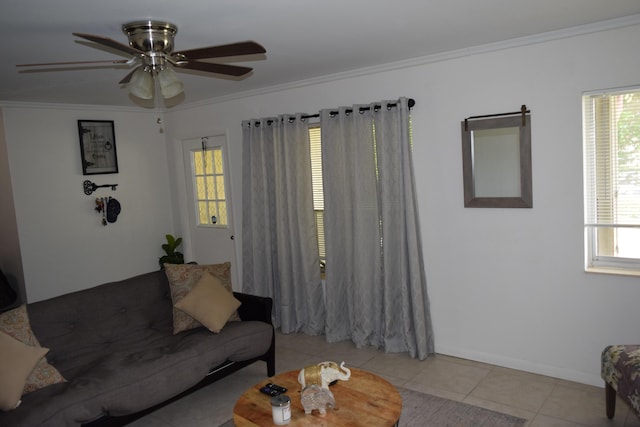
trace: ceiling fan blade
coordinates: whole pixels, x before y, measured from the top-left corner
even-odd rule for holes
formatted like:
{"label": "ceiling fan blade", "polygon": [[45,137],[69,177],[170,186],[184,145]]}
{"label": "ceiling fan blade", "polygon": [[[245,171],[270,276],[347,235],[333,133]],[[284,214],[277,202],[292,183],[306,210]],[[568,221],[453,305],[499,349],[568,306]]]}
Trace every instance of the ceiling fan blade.
{"label": "ceiling fan blade", "polygon": [[206,47],[175,52],[174,54],[184,55],[189,60],[193,60],[209,58],[227,57],[234,56],[257,54],[266,52],[265,48],[259,44],[253,41],[244,41],[246,42],[241,42],[224,45]]}
{"label": "ceiling fan blade", "polygon": [[121,59],[123,60],[108,60],[86,61],[78,61],[64,62],[42,63],[18,64],[17,63],[16,67],[22,67],[43,66],[72,65],[89,64],[100,63],[121,64],[125,64],[130,60]]}
{"label": "ceiling fan blade", "polygon": [[247,74],[252,71],[252,68],[240,66],[232,65],[210,63],[206,62],[194,61],[190,61],[186,62],[182,62],[177,64],[179,68],[183,68],[214,73],[235,76],[242,76]]}
{"label": "ceiling fan blade", "polygon": [[115,40],[105,37],[90,34],[78,33],[71,33],[75,36],[112,48],[131,55],[140,55],[145,53],[128,45],[126,45]]}
{"label": "ceiling fan blade", "polygon": [[130,81],[133,75],[137,70],[141,68],[142,67],[136,67],[126,75],[123,79],[119,81],[119,84],[128,84]]}

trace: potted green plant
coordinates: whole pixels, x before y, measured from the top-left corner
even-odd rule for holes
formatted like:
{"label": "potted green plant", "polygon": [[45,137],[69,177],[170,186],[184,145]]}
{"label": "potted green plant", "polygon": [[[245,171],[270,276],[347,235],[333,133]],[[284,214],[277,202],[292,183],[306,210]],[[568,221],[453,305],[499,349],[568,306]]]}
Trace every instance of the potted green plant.
{"label": "potted green plant", "polygon": [[184,254],[176,250],[181,245],[182,241],[181,237],[176,238],[170,234],[168,234],[164,237],[166,237],[167,243],[162,244],[162,248],[166,254],[159,258],[159,263],[162,270],[164,263],[175,264],[184,264]]}

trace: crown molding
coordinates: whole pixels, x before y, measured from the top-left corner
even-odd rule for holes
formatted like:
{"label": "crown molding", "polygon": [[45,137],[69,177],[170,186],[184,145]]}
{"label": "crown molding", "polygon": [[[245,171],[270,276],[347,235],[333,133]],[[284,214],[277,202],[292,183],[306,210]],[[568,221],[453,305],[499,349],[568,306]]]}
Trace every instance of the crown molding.
{"label": "crown molding", "polygon": [[341,72],[314,78],[302,80],[226,95],[192,103],[175,106],[170,110],[183,110],[200,107],[261,95],[351,78],[409,68],[481,54],[553,41],[632,26],[640,24],[640,13],[619,18],[557,30],[491,43],[438,53],[380,65]]}
{"label": "crown molding", "polygon": [[100,111],[101,112],[109,111],[118,112],[145,113],[157,115],[163,113],[165,110],[149,109],[145,109],[134,106],[123,106],[90,104],[78,104],[52,103],[13,101],[4,101],[0,100],[0,108],[31,109],[64,110]]}

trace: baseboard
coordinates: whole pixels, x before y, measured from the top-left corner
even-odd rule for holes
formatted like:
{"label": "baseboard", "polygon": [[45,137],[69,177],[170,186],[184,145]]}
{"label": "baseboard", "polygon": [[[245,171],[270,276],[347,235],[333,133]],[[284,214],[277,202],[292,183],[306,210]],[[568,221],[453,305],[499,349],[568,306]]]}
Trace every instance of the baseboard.
{"label": "baseboard", "polygon": [[541,364],[526,360],[516,359],[505,357],[500,355],[473,351],[447,346],[437,345],[436,353],[476,361],[537,374],[598,387],[604,387],[604,383],[599,374],[585,372],[568,369],[559,368],[551,365]]}

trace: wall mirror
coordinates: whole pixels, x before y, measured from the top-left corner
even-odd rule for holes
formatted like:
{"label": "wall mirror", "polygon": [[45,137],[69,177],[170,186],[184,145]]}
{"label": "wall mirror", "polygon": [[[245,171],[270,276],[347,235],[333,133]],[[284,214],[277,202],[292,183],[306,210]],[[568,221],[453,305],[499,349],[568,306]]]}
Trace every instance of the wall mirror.
{"label": "wall mirror", "polygon": [[519,112],[470,117],[461,122],[463,165],[464,207],[497,208],[532,208],[531,143],[531,128],[529,112],[524,104]]}

